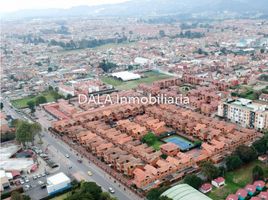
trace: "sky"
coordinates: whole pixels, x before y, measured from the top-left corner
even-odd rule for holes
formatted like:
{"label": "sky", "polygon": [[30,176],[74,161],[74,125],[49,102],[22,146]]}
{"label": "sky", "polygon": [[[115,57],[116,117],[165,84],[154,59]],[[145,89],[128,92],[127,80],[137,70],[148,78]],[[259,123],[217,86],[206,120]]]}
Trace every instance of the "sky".
{"label": "sky", "polygon": [[124,2],[128,0],[0,0],[0,13],[5,13],[12,12],[20,10],[29,9],[37,9],[58,8],[65,8],[63,9],[69,8],[74,6],[87,5],[93,5],[110,4]]}

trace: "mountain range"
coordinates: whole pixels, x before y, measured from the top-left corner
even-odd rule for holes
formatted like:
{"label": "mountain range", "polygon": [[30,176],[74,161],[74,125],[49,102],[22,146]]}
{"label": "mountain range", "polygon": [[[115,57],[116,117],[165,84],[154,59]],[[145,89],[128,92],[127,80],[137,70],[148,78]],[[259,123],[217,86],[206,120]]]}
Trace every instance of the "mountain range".
{"label": "mountain range", "polygon": [[189,14],[207,12],[222,12],[226,11],[238,13],[250,13],[259,12],[264,14],[268,13],[268,0],[200,0],[130,0],[123,3],[102,5],[94,6],[80,6],[74,7],[67,9],[52,9],[30,10],[21,10],[16,12],[4,14],[3,18],[8,17],[16,18],[27,17],[56,17],[75,16],[110,17],[129,17],[169,15],[176,14]]}

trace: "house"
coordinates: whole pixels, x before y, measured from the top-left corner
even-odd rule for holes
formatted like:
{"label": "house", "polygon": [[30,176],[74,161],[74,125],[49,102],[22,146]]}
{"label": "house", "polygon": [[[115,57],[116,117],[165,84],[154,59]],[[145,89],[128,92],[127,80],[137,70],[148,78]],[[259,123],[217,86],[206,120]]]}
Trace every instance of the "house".
{"label": "house", "polygon": [[265,93],[261,94],[259,97],[259,100],[262,101],[268,102],[268,94],[263,94]]}
{"label": "house", "polygon": [[238,191],[237,189],[236,196],[237,194],[239,198],[237,199],[241,200],[244,200],[247,196],[248,193],[247,190],[243,189],[239,189]]}
{"label": "house", "polygon": [[261,193],[257,196],[261,198],[261,200],[268,200],[268,191],[264,192],[259,192]]}
{"label": "house", "polygon": [[168,143],[161,145],[161,146],[160,148],[162,153],[169,156],[173,156],[177,155],[177,154],[179,151],[178,146],[173,143],[168,142]]}
{"label": "house", "polygon": [[252,196],[256,191],[256,187],[253,185],[249,184],[247,185],[246,185],[245,189],[246,189],[249,195]]}
{"label": "house", "polygon": [[199,189],[201,192],[205,194],[211,191],[212,189],[212,185],[209,183],[206,183],[202,184],[202,185]]}
{"label": "house", "polygon": [[211,184],[216,187],[218,188],[225,185],[225,179],[223,177],[219,177],[211,181]]}
{"label": "house", "polygon": [[257,180],[259,181],[255,181],[253,184],[256,188],[256,190],[262,191],[262,190],[265,186],[265,182],[261,180]]}
{"label": "house", "polygon": [[226,200],[238,200],[238,195],[234,194],[231,194],[227,196]]}

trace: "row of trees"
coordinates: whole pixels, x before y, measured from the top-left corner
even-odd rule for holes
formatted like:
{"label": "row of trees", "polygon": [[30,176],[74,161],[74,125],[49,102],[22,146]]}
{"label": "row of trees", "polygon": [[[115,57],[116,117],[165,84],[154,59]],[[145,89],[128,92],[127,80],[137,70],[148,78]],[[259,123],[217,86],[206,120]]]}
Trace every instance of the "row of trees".
{"label": "row of trees", "polygon": [[[41,104],[47,103],[47,99],[44,95],[40,95],[27,102],[27,104],[32,113],[36,112],[35,111],[35,107],[40,105]],[[61,99],[59,98],[63,98],[63,96],[58,93],[57,90],[53,90],[53,89],[50,85],[49,88],[47,92],[50,95],[56,100]]]}
{"label": "row of trees", "polygon": [[47,101],[46,97],[41,95],[41,96],[36,97],[34,100],[31,100],[27,102],[27,104],[32,113],[36,112],[35,111],[35,107],[40,105],[41,104],[46,103]]}
{"label": "row of trees", "polygon": [[115,200],[118,198],[113,197],[108,193],[107,192],[103,192],[100,186],[99,186],[94,182],[82,182],[80,186],[72,191],[70,196],[69,196],[64,200],[79,200],[77,199],[86,200]]}
{"label": "row of trees", "polygon": [[127,41],[128,38],[125,36],[120,36],[122,37],[117,37],[105,39],[83,39],[79,41],[75,42],[72,40],[68,41],[70,42],[57,41],[53,39],[50,41],[48,45],[53,46],[59,46],[63,48],[63,49],[70,50],[77,49],[92,48],[107,44],[114,43],[121,43]]}

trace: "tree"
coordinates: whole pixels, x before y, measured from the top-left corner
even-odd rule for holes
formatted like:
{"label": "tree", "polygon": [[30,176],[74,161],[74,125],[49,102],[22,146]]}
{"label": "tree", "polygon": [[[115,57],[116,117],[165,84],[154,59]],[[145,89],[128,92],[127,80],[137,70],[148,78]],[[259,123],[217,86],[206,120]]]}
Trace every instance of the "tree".
{"label": "tree", "polygon": [[210,162],[206,161],[201,164],[201,169],[202,173],[206,176],[209,181],[211,181],[213,179],[218,177],[219,175],[219,169]]}
{"label": "tree", "polygon": [[36,134],[37,135],[38,135],[41,141],[41,138],[40,134],[42,130],[42,128],[40,124],[36,122],[32,124],[31,125],[31,129],[30,129],[32,141],[33,144],[33,140]]}
{"label": "tree", "polygon": [[161,188],[156,188],[152,189],[148,192],[146,196],[148,200],[160,200],[161,197],[160,196],[162,193],[168,189],[168,187],[159,187]]}
{"label": "tree", "polygon": [[160,37],[164,37],[165,35],[165,31],[164,30],[160,30],[159,33]]}
{"label": "tree", "polygon": [[2,102],[0,104],[0,109],[2,110],[4,106]]}
{"label": "tree", "polygon": [[30,133],[31,125],[27,122],[24,121],[20,123],[19,124],[16,130],[16,140],[21,143],[22,143],[24,147],[25,146],[27,142],[33,141],[32,140],[32,134]]}
{"label": "tree", "polygon": [[113,197],[107,192],[102,192],[100,196],[100,199],[98,200],[117,200],[117,198]]}
{"label": "tree", "polygon": [[22,194],[17,191],[13,191],[11,194],[11,200],[23,200]]}
{"label": "tree", "polygon": [[69,93],[66,97],[67,100],[71,99],[72,97],[71,93],[70,95]]}
{"label": "tree", "polygon": [[79,200],[77,199],[82,200],[95,200],[93,196],[89,193],[81,193],[76,191],[76,192],[73,193],[64,200]]}
{"label": "tree", "polygon": [[32,100],[31,100],[27,102],[27,104],[29,108],[31,111],[31,113],[34,113],[35,111],[35,102]]}
{"label": "tree", "polygon": [[224,177],[226,172],[226,168],[223,166],[221,166],[217,169],[219,169],[219,176],[220,176]]}
{"label": "tree", "polygon": [[256,165],[252,170],[252,177],[254,181],[256,180],[260,180],[264,178],[264,172],[262,168],[263,167],[261,167],[258,165]]}
{"label": "tree", "polygon": [[80,192],[83,193],[90,193],[94,199],[100,199],[100,194],[101,196],[102,190],[100,186],[99,186],[94,182],[83,182],[81,186]]}
{"label": "tree", "polygon": [[202,179],[199,177],[195,175],[187,175],[184,179],[184,183],[185,183],[195,188],[195,189],[199,189],[202,184]]}
{"label": "tree", "polygon": [[150,132],[146,134],[142,139],[142,141],[150,146],[152,146],[157,140],[157,138],[154,133]]}
{"label": "tree", "polygon": [[53,87],[50,85],[48,88],[49,91],[53,91]]}
{"label": "tree", "polygon": [[241,160],[245,163],[248,163],[256,159],[257,157],[257,152],[252,148],[245,145],[240,145],[242,146],[237,147],[237,150],[236,148],[235,154],[239,156]]}
{"label": "tree", "polygon": [[160,196],[159,200],[172,200],[172,199],[166,196]]}
{"label": "tree", "polygon": [[31,142],[33,143],[35,135],[40,133],[42,129],[40,124],[38,123],[29,123],[26,121],[19,121],[16,126],[16,140],[21,143],[25,146],[27,142]]}
{"label": "tree", "polygon": [[233,170],[238,168],[242,166],[243,162],[242,161],[238,155],[232,155],[226,158],[226,165],[228,170]]}
{"label": "tree", "polygon": [[252,147],[256,150],[259,155],[265,154],[268,149],[268,137],[266,136],[265,136],[259,140],[255,141],[252,145]]}
{"label": "tree", "polygon": [[31,199],[28,195],[24,195],[24,193],[22,196],[23,200],[31,200]]}
{"label": "tree", "polygon": [[38,105],[48,102],[47,101],[47,100],[45,96],[38,96],[35,101],[37,106]]}
{"label": "tree", "polygon": [[48,72],[52,72],[53,71],[52,67],[48,67]]}

